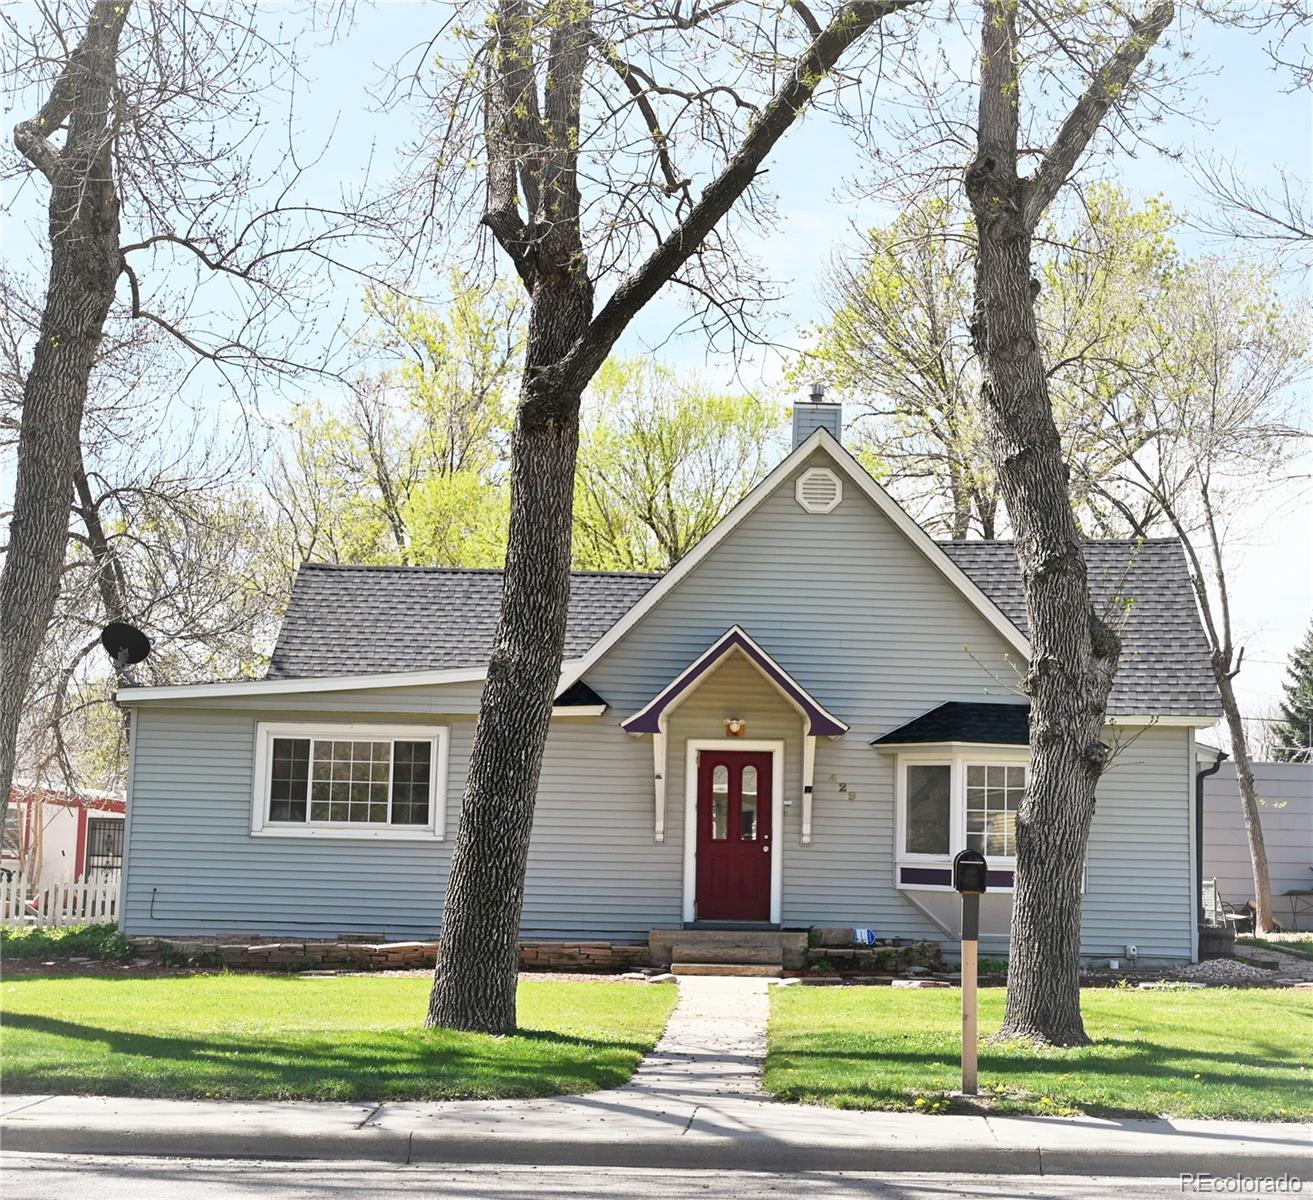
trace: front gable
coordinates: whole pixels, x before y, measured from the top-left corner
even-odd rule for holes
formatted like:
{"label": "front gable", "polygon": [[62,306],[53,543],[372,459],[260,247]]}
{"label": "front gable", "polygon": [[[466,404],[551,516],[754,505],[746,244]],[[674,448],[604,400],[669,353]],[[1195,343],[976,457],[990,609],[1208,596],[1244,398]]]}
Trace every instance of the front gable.
{"label": "front gable", "polygon": [[627,733],[660,733],[664,721],[707,676],[713,673],[730,657],[741,656],[775,689],[787,700],[805,721],[809,736],[840,736],[848,730],[848,726],[828,712],[750,637],[736,624],[674,679],[642,709],[620,723]]}
{"label": "front gable", "polygon": [[[820,432],[792,455],[688,558],[681,562],[575,666],[574,677],[584,678],[619,711],[636,712],[730,628],[737,625],[826,708],[871,737],[948,699],[1008,698],[1025,664],[1028,645],[1020,632],[828,435]],[[832,506],[800,503],[800,482],[817,470],[832,471],[842,484],[842,497]]]}
{"label": "front gable", "polygon": [[[814,560],[817,548],[824,551],[817,565],[826,577],[856,569],[875,544],[885,544],[918,580],[938,576],[930,590],[944,588],[955,593],[1008,646],[1019,661],[1027,661],[1031,649],[1025,634],[826,430],[817,430],[731,511],[729,515],[607,631],[578,662],[567,667],[567,678],[576,680],[595,668],[653,612],[709,561],[726,557],[725,543],[743,540],[740,530],[768,525],[791,553],[814,552],[801,557]],[[792,563],[775,563],[780,576],[792,574]],[[872,542],[870,516],[875,514],[878,536]],[[761,573],[749,568],[751,577]]]}

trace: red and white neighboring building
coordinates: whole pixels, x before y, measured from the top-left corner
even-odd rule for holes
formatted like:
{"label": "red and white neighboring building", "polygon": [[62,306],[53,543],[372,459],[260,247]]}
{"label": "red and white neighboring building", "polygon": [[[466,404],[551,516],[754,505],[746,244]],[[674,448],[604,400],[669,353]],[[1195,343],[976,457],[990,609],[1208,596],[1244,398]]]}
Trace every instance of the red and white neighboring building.
{"label": "red and white neighboring building", "polygon": [[29,890],[61,883],[85,881],[117,883],[122,861],[125,800],[110,793],[93,791],[74,793],[17,782],[11,789],[0,855],[0,868],[23,873]]}

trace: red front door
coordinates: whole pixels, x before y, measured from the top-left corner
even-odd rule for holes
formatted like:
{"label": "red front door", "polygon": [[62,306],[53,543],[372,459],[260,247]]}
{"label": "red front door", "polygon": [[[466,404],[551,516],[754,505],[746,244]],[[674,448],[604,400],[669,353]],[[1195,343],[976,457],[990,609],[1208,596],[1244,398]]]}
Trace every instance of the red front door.
{"label": "red front door", "polygon": [[772,832],[772,753],[705,749],[699,752],[697,822],[696,919],[706,920],[770,921]]}

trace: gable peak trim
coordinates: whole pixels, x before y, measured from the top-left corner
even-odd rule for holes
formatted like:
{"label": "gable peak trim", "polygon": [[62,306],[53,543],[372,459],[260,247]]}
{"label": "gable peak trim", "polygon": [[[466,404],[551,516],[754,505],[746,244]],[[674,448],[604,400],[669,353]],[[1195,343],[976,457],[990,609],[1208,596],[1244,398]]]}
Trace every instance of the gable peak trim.
{"label": "gable peak trim", "polygon": [[1029,660],[1031,653],[1030,641],[1014,623],[901,506],[897,504],[833,435],[824,429],[818,429],[790,453],[686,555],[668,571],[576,662],[565,678],[571,683],[592,668],[721,543],[732,531],[782,485],[806,460],[818,451],[827,455],[840,477],[849,479],[942,575],[948,580],[1023,659]]}
{"label": "gable peak trim", "polygon": [[777,662],[738,625],[733,625],[657,694],[648,704],[621,723],[621,727],[631,734],[660,734],[663,718],[717,666],[733,653],[742,653],[757,670],[807,718],[809,736],[837,737],[848,731],[849,726],[826,710]]}

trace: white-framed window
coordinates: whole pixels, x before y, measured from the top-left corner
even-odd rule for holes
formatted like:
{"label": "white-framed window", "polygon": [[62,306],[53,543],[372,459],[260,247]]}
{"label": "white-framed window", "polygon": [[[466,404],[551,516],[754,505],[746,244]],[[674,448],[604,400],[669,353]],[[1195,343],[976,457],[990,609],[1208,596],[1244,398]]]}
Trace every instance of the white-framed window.
{"label": "white-framed window", "polygon": [[952,761],[939,762],[909,762],[904,768],[905,814],[903,848],[904,856],[942,858],[950,854],[953,841],[954,807],[952,793]]}
{"label": "white-framed window", "polygon": [[966,846],[984,853],[986,858],[1014,861],[1016,850],[1016,814],[1024,795],[1026,780],[1026,766],[1021,763],[985,763],[967,762],[966,767]]}
{"label": "white-framed window", "polygon": [[445,832],[445,808],[449,729],[443,725],[303,724],[263,722],[257,724],[251,833],[261,836],[358,838],[388,840],[441,839]]}
{"label": "white-framed window", "polygon": [[959,851],[967,847],[983,851],[992,869],[1009,870],[1015,866],[1016,815],[1025,792],[1028,758],[1023,750],[964,749],[936,751],[929,748],[924,752],[898,754],[895,769],[897,864],[915,868],[948,866]]}

